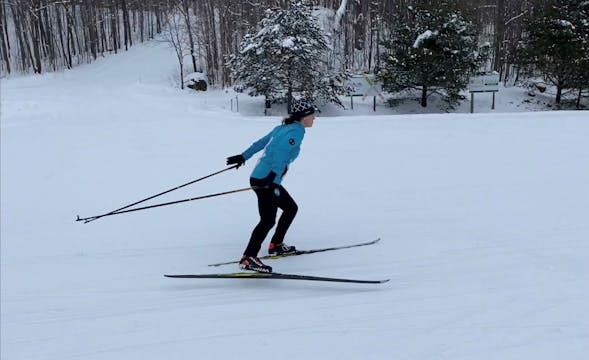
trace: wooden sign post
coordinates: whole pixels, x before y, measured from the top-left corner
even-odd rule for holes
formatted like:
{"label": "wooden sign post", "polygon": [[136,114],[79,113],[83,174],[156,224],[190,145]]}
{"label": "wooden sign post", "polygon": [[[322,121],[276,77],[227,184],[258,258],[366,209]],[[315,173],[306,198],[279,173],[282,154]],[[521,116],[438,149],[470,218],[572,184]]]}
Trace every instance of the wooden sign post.
{"label": "wooden sign post", "polygon": [[473,113],[474,111],[474,93],[492,92],[492,105],[491,109],[495,110],[495,93],[499,91],[499,74],[495,72],[490,74],[474,76],[469,79],[469,84],[468,86],[471,97],[470,112]]}

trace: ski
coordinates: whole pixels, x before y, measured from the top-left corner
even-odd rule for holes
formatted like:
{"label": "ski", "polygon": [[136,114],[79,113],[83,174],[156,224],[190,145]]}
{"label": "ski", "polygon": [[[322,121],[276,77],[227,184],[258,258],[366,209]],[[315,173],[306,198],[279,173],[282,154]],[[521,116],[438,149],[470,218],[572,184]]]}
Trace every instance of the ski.
{"label": "ski", "polygon": [[336,278],[293,274],[274,273],[246,272],[237,272],[235,273],[227,273],[183,275],[164,275],[165,277],[172,278],[180,278],[201,279],[205,278],[214,279],[275,279],[298,280],[317,281],[332,282],[347,283],[370,284],[380,284],[388,282],[390,279],[380,280],[362,280],[342,278]]}
{"label": "ski", "polygon": [[[282,255],[266,255],[259,258],[265,260],[269,259],[271,260],[286,257],[302,255],[315,253],[322,252],[338,250],[371,245],[375,244],[381,240],[380,238],[375,239],[375,240],[367,242],[349,245],[340,246],[325,248],[314,249],[308,250],[298,250],[294,253]],[[230,262],[224,262],[211,264],[207,265],[211,267],[216,267],[224,265],[236,264],[240,261],[228,261]]]}

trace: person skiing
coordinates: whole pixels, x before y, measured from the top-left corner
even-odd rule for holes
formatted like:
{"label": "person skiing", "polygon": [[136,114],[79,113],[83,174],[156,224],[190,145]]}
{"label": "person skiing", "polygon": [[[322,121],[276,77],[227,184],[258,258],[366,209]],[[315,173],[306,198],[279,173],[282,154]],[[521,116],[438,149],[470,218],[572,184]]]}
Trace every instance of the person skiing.
{"label": "person skiing", "polygon": [[284,244],[284,237],[298,210],[297,204],[281,184],[282,180],[288,169],[288,165],[296,159],[299,154],[301,144],[305,134],[305,128],[312,127],[315,116],[315,109],[311,102],[303,98],[293,102],[289,117],[283,120],[282,124],[276,127],[269,133],[255,142],[241,154],[227,157],[227,165],[236,164],[237,169],[256,153],[264,149],[264,153],[259,160],[250,177],[250,183],[257,196],[260,220],[253,230],[247,246],[239,262],[240,269],[271,273],[273,269],[258,258],[258,254],[267,235],[276,223],[277,209],[282,209],[282,214],[279,219],[268,249],[269,255],[282,255],[296,252],[295,246]]}

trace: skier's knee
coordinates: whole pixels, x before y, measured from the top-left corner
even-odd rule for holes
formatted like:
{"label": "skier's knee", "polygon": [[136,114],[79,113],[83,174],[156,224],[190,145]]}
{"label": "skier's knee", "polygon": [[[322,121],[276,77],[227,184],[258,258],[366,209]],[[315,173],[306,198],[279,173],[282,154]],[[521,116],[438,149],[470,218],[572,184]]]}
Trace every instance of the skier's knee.
{"label": "skier's knee", "polygon": [[296,204],[291,204],[293,205],[286,209],[285,208],[285,213],[287,213],[290,217],[294,218],[298,211],[298,205]]}

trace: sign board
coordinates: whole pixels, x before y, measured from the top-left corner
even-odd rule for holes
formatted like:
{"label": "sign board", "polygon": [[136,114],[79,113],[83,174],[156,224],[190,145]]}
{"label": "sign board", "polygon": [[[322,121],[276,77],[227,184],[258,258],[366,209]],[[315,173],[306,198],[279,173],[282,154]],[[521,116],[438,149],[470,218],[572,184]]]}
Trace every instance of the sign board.
{"label": "sign board", "polygon": [[353,110],[353,96],[362,96],[362,100],[369,96],[374,96],[373,106],[373,110],[376,111],[376,97],[379,96],[384,100],[384,96],[382,94],[382,84],[376,80],[375,74],[363,74],[352,76],[347,80],[345,84],[348,89],[348,96],[350,96],[351,106]]}
{"label": "sign board", "polygon": [[468,88],[470,93],[479,92],[499,92],[499,74],[488,74],[486,75],[474,76],[469,79],[469,83]]}
{"label": "sign board", "polygon": [[346,85],[349,89],[348,96],[380,96],[382,89],[380,82],[376,82],[375,75],[371,74],[369,75],[353,75],[347,80]]}

